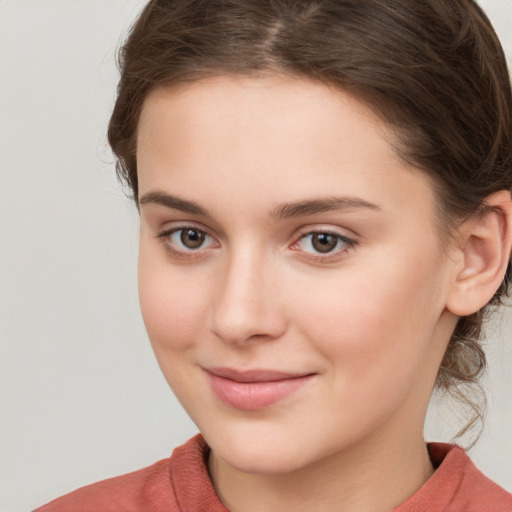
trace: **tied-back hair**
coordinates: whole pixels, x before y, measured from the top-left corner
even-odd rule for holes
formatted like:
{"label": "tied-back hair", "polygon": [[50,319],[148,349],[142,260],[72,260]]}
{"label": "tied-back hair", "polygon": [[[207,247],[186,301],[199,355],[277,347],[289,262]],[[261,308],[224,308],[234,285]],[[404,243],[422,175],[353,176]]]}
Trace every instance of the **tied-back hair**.
{"label": "tied-back hair", "polygon": [[[437,198],[437,224],[441,240],[448,248],[455,228],[470,216],[480,214],[486,207],[485,198],[494,192],[512,189],[512,94],[505,56],[490,22],[480,7],[472,0],[150,0],[142,11],[119,52],[120,79],[117,99],[109,125],[108,138],[117,160],[117,172],[120,179],[131,191],[134,201],[138,199],[136,144],[138,122],[145,99],[153,89],[220,75],[254,76],[276,74],[312,79],[342,90],[364,103],[390,128],[395,137],[391,142],[402,159],[431,178]],[[474,314],[460,318],[450,341],[437,377],[436,388],[451,394],[471,409],[469,421],[459,434],[477,426],[485,412],[485,396],[478,392],[479,378],[487,363],[481,340],[483,321],[493,306],[502,303],[507,294],[511,271],[509,263],[505,279],[488,305]]]}

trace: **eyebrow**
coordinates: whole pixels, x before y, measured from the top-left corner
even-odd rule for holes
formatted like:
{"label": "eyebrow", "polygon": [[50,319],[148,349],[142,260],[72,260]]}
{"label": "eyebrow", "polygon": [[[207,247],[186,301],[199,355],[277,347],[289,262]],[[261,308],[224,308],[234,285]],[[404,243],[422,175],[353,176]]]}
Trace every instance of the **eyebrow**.
{"label": "eyebrow", "polygon": [[[380,206],[360,198],[347,196],[337,196],[286,203],[277,206],[270,213],[270,217],[276,219],[288,218],[312,215],[329,211],[352,209],[358,209],[362,208],[379,211],[382,210]],[[141,197],[139,201],[140,205],[151,204],[157,204],[169,208],[192,214],[211,218],[212,217],[205,208],[193,201],[183,199],[164,192],[154,191],[146,194]]]}
{"label": "eyebrow", "polygon": [[192,214],[205,216],[206,217],[212,217],[206,210],[195,202],[179,198],[163,192],[154,191],[156,192],[150,192],[142,196],[139,201],[139,205],[143,205],[151,203],[160,205],[169,208]]}
{"label": "eyebrow", "polygon": [[312,215],[329,211],[364,208],[378,211],[382,210],[380,206],[357,197],[342,196],[340,197],[331,197],[308,200],[282,204],[275,208],[271,213],[271,217],[276,218],[287,218],[301,216]]}

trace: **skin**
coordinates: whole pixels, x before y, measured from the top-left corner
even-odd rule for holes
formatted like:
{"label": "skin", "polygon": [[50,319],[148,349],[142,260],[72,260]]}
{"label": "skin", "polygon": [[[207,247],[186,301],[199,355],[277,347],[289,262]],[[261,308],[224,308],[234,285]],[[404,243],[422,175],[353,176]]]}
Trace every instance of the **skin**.
{"label": "skin", "polygon": [[[456,286],[468,260],[478,267],[483,258],[467,258],[463,250],[447,255],[435,227],[436,201],[430,179],[401,161],[389,142],[393,135],[363,105],[345,93],[311,81],[282,77],[250,78],[219,77],[169,89],[156,89],[147,97],[140,121],[137,148],[141,216],[139,278],[140,301],[146,327],[160,367],[174,392],[212,449],[209,464],[212,481],[223,503],[233,512],[301,510],[378,512],[398,506],[424,484],[433,472],[422,435],[426,409],[444,351],[457,320],[454,310],[463,311]],[[257,410],[243,410],[228,406],[213,392],[205,367],[285,371],[313,375],[300,389],[276,403]],[[185,226],[205,233],[204,243],[195,249],[184,246],[180,237]],[[310,233],[334,233],[334,250],[320,254]],[[283,207],[283,205],[327,199],[324,209]],[[332,197],[344,198],[345,202],[333,204]]]}

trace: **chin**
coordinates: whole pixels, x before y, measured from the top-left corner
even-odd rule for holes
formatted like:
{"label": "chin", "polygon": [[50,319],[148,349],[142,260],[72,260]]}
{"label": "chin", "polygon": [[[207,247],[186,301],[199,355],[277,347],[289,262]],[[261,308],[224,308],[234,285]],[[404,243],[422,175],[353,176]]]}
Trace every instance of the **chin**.
{"label": "chin", "polygon": [[290,473],[298,470],[307,465],[303,460],[299,459],[297,451],[293,450],[287,450],[282,447],[278,450],[267,447],[263,448],[242,446],[237,449],[234,445],[227,447],[219,447],[220,450],[212,449],[216,456],[232,468],[240,472],[251,474],[274,475]]}
{"label": "chin", "polygon": [[296,471],[329,455],[332,451],[332,447],[318,445],[318,438],[309,442],[294,434],[293,429],[276,429],[268,425],[250,426],[241,423],[238,428],[213,430],[208,428],[202,431],[206,441],[216,456],[229,466],[240,472],[254,474],[283,474]]}

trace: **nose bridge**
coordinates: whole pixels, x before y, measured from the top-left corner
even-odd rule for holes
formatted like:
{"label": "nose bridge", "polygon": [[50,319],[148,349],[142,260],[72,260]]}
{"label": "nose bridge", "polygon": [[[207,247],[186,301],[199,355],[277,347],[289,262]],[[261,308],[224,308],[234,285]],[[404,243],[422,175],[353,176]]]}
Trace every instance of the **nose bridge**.
{"label": "nose bridge", "polygon": [[211,330],[224,341],[232,343],[244,343],[250,339],[271,339],[279,336],[284,328],[284,319],[282,311],[277,302],[273,285],[275,269],[270,258],[256,248],[247,246],[232,250],[224,262],[223,272],[219,277],[218,293],[213,297]]}

